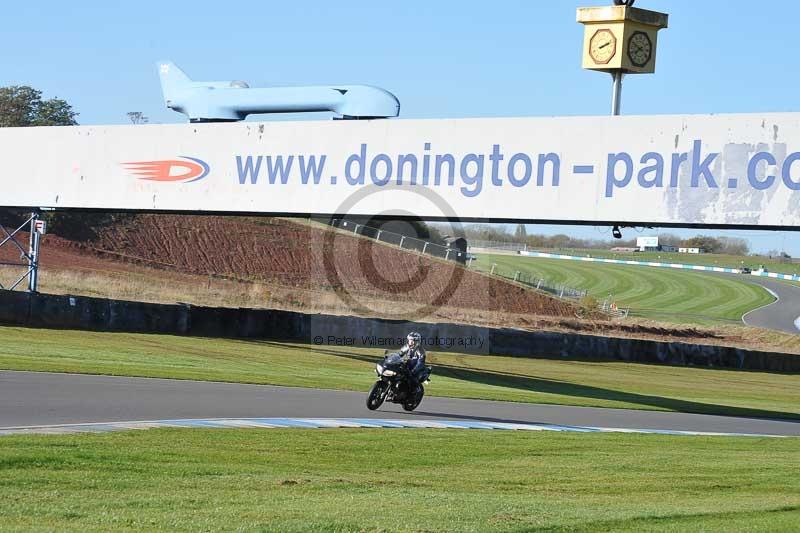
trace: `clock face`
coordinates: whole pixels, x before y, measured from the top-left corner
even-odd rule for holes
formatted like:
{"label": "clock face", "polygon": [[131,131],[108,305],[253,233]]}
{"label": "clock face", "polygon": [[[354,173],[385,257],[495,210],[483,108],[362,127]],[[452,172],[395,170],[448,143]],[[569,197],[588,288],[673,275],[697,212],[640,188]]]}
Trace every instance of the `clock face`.
{"label": "clock face", "polygon": [[642,68],[652,59],[653,48],[651,39],[645,32],[639,31],[635,31],[629,38],[627,50],[628,57],[633,65]]}
{"label": "clock face", "polygon": [[589,54],[592,60],[597,64],[608,64],[615,55],[617,39],[611,31],[607,29],[600,29],[594,33],[589,42]]}

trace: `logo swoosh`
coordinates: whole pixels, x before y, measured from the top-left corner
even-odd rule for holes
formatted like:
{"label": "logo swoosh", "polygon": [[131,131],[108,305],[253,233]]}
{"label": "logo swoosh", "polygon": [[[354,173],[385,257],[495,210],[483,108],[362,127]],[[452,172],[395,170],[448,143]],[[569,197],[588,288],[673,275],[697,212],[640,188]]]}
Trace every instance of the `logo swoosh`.
{"label": "logo swoosh", "polygon": [[181,182],[188,183],[200,180],[206,177],[210,170],[209,165],[203,161],[199,159],[187,156],[179,156],[183,159],[128,162],[123,163],[130,172],[143,180],[162,182]]}

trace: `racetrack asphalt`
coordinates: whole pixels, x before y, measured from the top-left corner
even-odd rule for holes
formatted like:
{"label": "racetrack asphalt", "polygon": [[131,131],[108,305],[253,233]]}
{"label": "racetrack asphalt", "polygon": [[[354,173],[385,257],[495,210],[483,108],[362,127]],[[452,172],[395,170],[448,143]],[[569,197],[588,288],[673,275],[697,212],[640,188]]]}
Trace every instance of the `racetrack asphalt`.
{"label": "racetrack asphalt", "polygon": [[745,325],[776,330],[800,335],[800,330],[796,324],[800,316],[800,286],[768,278],[754,276],[746,281],[762,286],[778,298],[775,302],[749,312],[744,315],[742,319]]}
{"label": "racetrack asphalt", "polygon": [[377,411],[366,410],[365,402],[367,393],[228,383],[34,372],[0,371],[0,429],[44,425],[202,418],[383,418],[421,420],[460,420],[618,428],[800,436],[800,422],[792,421],[633,410],[577,407],[431,397],[426,397],[416,412],[406,413],[399,405],[386,404]]}

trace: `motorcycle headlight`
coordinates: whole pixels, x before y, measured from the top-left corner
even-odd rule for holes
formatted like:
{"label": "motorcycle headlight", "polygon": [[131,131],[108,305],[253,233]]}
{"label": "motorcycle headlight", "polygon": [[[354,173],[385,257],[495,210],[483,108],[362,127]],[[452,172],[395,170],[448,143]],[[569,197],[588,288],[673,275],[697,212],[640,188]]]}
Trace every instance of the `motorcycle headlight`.
{"label": "motorcycle headlight", "polygon": [[381,364],[376,364],[376,371],[379,376],[382,375],[384,368]]}
{"label": "motorcycle headlight", "polygon": [[387,376],[395,376],[396,374],[396,372],[392,370],[388,370],[384,369],[382,373],[382,375]]}

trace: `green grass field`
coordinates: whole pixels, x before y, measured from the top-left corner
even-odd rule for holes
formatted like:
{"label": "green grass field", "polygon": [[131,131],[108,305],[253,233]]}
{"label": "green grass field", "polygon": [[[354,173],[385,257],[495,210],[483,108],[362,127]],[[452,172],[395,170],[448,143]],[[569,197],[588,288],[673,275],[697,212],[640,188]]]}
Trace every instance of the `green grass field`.
{"label": "green grass field", "polygon": [[671,252],[636,252],[630,253],[612,252],[608,250],[586,249],[563,249],[559,250],[542,250],[547,252],[584,257],[588,255],[594,257],[627,260],[663,262],[735,268],[747,267],[754,270],[763,265],[768,271],[790,274],[800,274],[800,263],[788,263],[767,257],[747,256],[740,256],[721,254],[690,254]]}
{"label": "green grass field", "polygon": [[774,301],[773,297],[762,288],[746,281],[709,274],[643,266],[617,265],[505,255],[480,254],[471,267],[488,273],[495,263],[501,275],[512,276],[516,270],[547,281],[551,284],[561,284],[588,291],[590,295],[601,301],[609,297],[621,308],[631,308],[631,315],[652,319],[693,323],[740,322],[742,315],[749,311]]}
{"label": "green grass field", "polygon": [[56,436],[16,436],[0,438],[0,523],[3,530],[92,531],[126,530],[393,531],[793,531],[800,522],[800,456],[797,439],[674,437],[645,435],[512,432],[476,430],[212,430],[192,429]]}
{"label": "green grass field", "polygon": [[[433,382],[427,389],[428,395],[555,404],[788,418],[800,418],[800,375],[648,365],[615,362],[547,360],[511,357],[431,353],[428,362],[434,366]],[[198,338],[160,335],[99,333],[0,327],[0,369],[31,370],[222,381],[325,388],[367,392],[374,379],[374,362],[382,356],[382,350],[358,348],[329,347],[246,340]]]}

